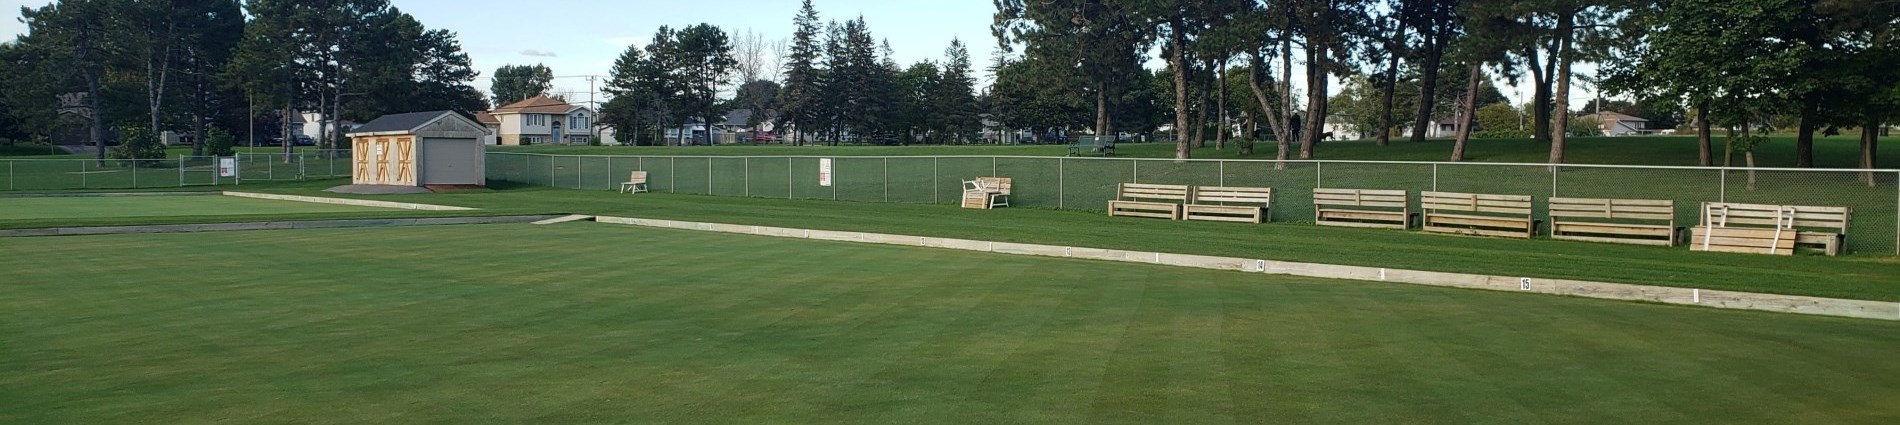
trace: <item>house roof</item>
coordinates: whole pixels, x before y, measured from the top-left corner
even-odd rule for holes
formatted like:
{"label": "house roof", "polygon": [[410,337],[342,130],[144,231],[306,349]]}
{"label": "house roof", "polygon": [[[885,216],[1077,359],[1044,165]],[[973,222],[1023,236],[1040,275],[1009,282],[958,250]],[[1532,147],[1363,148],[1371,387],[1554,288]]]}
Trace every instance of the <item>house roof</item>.
{"label": "house roof", "polygon": [[1597,119],[1601,122],[1628,121],[1647,122],[1649,120],[1629,115],[1611,111],[1604,111],[1597,113]]}
{"label": "house roof", "polygon": [[494,115],[520,114],[524,113],[547,114],[565,114],[579,107],[556,99],[543,95],[510,104],[497,108],[493,111]]}
{"label": "house roof", "polygon": [[491,113],[487,111],[478,111],[474,112],[476,122],[486,125],[500,125],[500,120]]}
{"label": "house roof", "polygon": [[[459,114],[452,111],[429,111],[386,115],[377,118],[350,131],[348,136],[405,133],[412,133],[419,129],[444,118],[468,120]],[[479,123],[470,122],[478,127]]]}

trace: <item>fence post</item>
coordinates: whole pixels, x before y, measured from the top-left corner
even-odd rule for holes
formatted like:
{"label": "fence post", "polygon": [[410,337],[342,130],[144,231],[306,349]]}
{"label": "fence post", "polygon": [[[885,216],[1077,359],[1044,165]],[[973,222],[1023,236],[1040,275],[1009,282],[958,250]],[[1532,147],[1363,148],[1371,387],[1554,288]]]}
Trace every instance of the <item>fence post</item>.
{"label": "fence post", "polygon": [[1558,196],[1558,183],[1560,166],[1556,165],[1550,166],[1551,180],[1551,189],[1550,197],[1554,197]]}
{"label": "fence post", "polygon": [[883,159],[883,194],[884,202],[889,202],[889,192],[888,169],[888,156]]}
{"label": "fence post", "polygon": [[940,157],[933,157],[933,204],[940,203],[940,184],[939,171]]}
{"label": "fence post", "polygon": [[750,197],[750,190],[749,175],[750,171],[749,162],[749,157],[742,157],[742,164],[743,169],[742,176],[742,182],[745,186],[743,193],[745,197]]}
{"label": "fence post", "polygon": [[1065,158],[1058,156],[1058,209],[1064,208],[1065,179],[1064,168]]}
{"label": "fence post", "polygon": [[135,166],[130,167],[132,178],[132,188],[137,190],[138,186],[138,172],[139,168],[134,162]]}
{"label": "fence post", "polygon": [[989,176],[996,177],[998,173],[997,161],[996,157],[992,156],[992,172]]}
{"label": "fence post", "polygon": [[[179,187],[183,187],[186,186],[185,170],[186,163],[190,157],[188,156],[180,156],[178,162],[178,177]],[[11,163],[9,163],[9,176],[11,180]]]}
{"label": "fence post", "polygon": [[1225,185],[1224,180],[1225,174],[1224,170],[1225,166],[1225,160],[1217,160],[1217,184],[1224,187]]}
{"label": "fence post", "polygon": [[842,161],[838,161],[839,157],[833,157],[833,168],[830,172],[832,192],[832,200],[838,200],[837,195],[841,180],[837,178],[838,171],[841,167]]}
{"label": "fence post", "polygon": [[[13,190],[16,189],[16,179],[14,171],[14,165],[16,161],[8,161],[8,176],[9,190]],[[181,175],[182,177],[182,161],[181,163]],[[180,179],[181,183],[184,180]]]}
{"label": "fence post", "polygon": [[609,188],[618,189],[614,187],[614,182],[612,182],[614,173],[613,160],[614,156],[607,156],[607,172],[606,174],[609,179],[607,183]]}
{"label": "fence post", "polygon": [[1432,166],[1432,187],[1431,185],[1433,191],[1439,191],[1439,163],[1433,163]]}
{"label": "fence post", "polygon": [[1315,188],[1318,188],[1322,187],[1322,174],[1321,170],[1322,162],[1314,162],[1315,168]]}
{"label": "fence post", "polygon": [[707,195],[714,195],[713,177],[714,179],[713,166],[713,157],[709,156],[707,158],[707,172],[708,176],[707,183]]}
{"label": "fence post", "polygon": [[1131,183],[1139,184],[1139,160],[1135,159],[1130,159],[1132,166],[1132,176]]}
{"label": "fence post", "polygon": [[[81,167],[80,174],[82,178],[82,189],[86,189],[89,188],[87,169],[86,170],[87,164],[91,160],[84,160],[80,161]],[[105,149],[102,146],[101,149]]]}
{"label": "fence post", "polygon": [[787,157],[788,166],[787,167],[787,182],[788,184],[787,189],[788,199],[794,199],[795,174],[793,169],[795,164],[795,157]]}
{"label": "fence post", "polygon": [[1718,202],[1726,203],[1726,185],[1727,167],[1718,168],[1719,177],[1718,192]]}
{"label": "fence post", "polygon": [[669,157],[669,193],[677,193],[677,186],[676,184],[677,178],[676,157]]}

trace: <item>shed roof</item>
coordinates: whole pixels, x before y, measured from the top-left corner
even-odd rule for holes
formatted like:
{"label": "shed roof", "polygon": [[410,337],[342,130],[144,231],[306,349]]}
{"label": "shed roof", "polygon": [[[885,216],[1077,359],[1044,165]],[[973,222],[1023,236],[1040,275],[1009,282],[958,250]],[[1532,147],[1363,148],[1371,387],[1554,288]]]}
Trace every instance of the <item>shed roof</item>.
{"label": "shed roof", "polygon": [[453,111],[430,111],[428,112],[417,112],[386,115],[377,118],[350,131],[347,135],[374,135],[380,133],[412,133],[443,118],[459,119],[467,122],[474,127],[481,128],[481,124],[473,122]]}

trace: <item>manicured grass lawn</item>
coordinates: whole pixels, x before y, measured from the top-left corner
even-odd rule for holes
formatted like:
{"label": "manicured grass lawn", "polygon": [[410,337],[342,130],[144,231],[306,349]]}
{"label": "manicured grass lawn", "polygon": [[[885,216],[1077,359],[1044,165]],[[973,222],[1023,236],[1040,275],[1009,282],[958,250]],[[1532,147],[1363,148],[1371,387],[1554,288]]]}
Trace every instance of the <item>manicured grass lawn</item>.
{"label": "manicured grass lawn", "polygon": [[[862,156],[987,155],[1062,156],[1069,152],[1064,145],[1031,145],[1009,146],[985,145],[955,146],[927,145],[905,146],[796,146],[777,145],[692,147],[649,147],[536,145],[524,147],[497,147],[494,151],[558,154],[771,156],[788,155]],[[1596,137],[1574,138],[1566,142],[1566,162],[1574,164],[1606,164],[1695,166],[1697,158],[1696,139],[1688,136],[1648,136],[1644,137]],[[1381,147],[1370,141],[1323,141],[1316,149],[1319,160],[1447,161],[1453,141],[1440,139],[1419,143],[1396,140],[1391,145]],[[1549,144],[1529,139],[1473,139],[1467,149],[1468,161],[1485,162],[1548,163]],[[1815,148],[1817,166],[1829,168],[1856,168],[1859,155],[1857,137],[1818,137]],[[1758,148],[1757,159],[1761,167],[1790,167],[1794,165],[1794,137],[1780,135]],[[1251,156],[1240,156],[1235,145],[1223,150],[1215,149],[1210,139],[1208,147],[1194,150],[1193,157],[1204,159],[1274,159],[1277,145],[1270,141],[1261,142]],[[1174,146],[1168,143],[1123,143],[1117,146],[1118,156],[1129,157],[1173,158]],[[1714,142],[1718,165],[1724,141],[1719,134]],[[1736,152],[1734,165],[1742,166],[1741,154]]]}
{"label": "manicured grass lawn", "polygon": [[354,206],[258,199],[211,195],[207,196],[71,197],[46,197],[0,198],[0,220],[24,220],[154,217],[190,216],[256,215],[362,212],[387,212],[391,209]]}
{"label": "manicured grass lawn", "polygon": [[[7,280],[0,289],[0,423],[1171,423],[1893,423],[1900,420],[1900,323],[1798,316],[1397,285],[1292,278],[1141,265],[582,224],[552,226],[509,225],[0,239],[0,251],[36,253],[4,259]],[[162,253],[164,261],[126,261],[129,252]]]}
{"label": "manicured grass lawn", "polygon": [[[1548,240],[1517,240],[1436,235],[1405,231],[1335,228],[1296,223],[1243,224],[1169,221],[1106,216],[1100,212],[1022,208],[967,210],[945,205],[844,202],[681,195],[658,193],[626,195],[609,192],[497,185],[498,190],[472,193],[378,196],[371,199],[476,207],[489,214],[564,213],[607,215],[1020,242],[1456,272],[1585,280],[1889,301],[1900,301],[1900,261],[1889,255],[1834,257],[1807,255],[1792,257],[1691,252],[1684,247],[1669,248]],[[275,192],[329,196],[312,187],[280,186]]]}

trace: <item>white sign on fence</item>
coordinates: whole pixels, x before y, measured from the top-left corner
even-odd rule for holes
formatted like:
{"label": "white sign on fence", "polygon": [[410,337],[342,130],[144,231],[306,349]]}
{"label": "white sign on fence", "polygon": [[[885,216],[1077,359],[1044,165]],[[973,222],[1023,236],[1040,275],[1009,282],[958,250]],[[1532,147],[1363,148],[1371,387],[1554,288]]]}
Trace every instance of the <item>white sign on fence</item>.
{"label": "white sign on fence", "polygon": [[832,186],[833,182],[833,163],[831,158],[819,158],[819,183],[821,186],[828,187]]}
{"label": "white sign on fence", "polygon": [[237,170],[236,158],[219,158],[218,175],[221,177],[232,177],[236,176]]}

